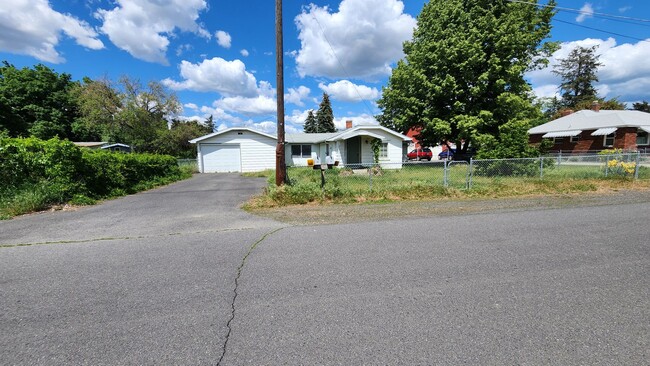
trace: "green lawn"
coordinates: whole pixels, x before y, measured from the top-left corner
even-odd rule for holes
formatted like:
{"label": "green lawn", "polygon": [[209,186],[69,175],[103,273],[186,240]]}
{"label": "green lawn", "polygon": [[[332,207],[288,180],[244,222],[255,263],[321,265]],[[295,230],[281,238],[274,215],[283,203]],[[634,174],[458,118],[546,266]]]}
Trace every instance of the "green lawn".
{"label": "green lawn", "polygon": [[[473,166],[473,175],[468,177],[468,164],[456,163],[449,166],[446,175],[446,187],[444,165],[440,163],[426,163],[405,165],[400,169],[359,169],[337,168],[324,171],[325,185],[321,189],[321,171],[303,167],[289,167],[287,173],[291,184],[276,188],[274,171],[267,171],[260,175],[268,177],[269,187],[265,195],[254,200],[251,204],[259,206],[271,206],[317,202],[351,203],[356,202],[431,199],[454,197],[495,197],[540,194],[568,193],[643,186],[650,184],[650,168],[640,167],[639,180],[635,181],[631,175],[617,175],[610,169],[609,177],[605,177],[603,165],[593,164],[587,165],[565,164],[558,166],[549,161],[545,161],[546,167],[541,178],[539,172],[539,160],[518,162],[480,161]],[[471,189],[467,188],[471,179]]]}

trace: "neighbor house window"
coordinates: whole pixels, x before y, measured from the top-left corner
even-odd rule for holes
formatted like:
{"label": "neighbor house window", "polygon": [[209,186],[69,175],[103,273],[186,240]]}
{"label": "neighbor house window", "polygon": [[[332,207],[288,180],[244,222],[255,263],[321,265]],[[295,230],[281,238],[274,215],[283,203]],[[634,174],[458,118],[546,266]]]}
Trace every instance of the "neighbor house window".
{"label": "neighbor house window", "polygon": [[578,135],[574,136],[572,136],[570,137],[570,141],[571,143],[575,143],[579,142],[580,138],[580,136]]}
{"label": "neighbor house window", "polygon": [[637,145],[649,145],[649,133],[642,130],[638,130],[640,131],[637,131],[636,142]]}
{"label": "neighbor house window", "polygon": [[555,137],[554,139],[554,143],[555,145],[559,145],[563,143],[564,139],[563,137]]}
{"label": "neighbor house window", "polygon": [[611,133],[611,134],[605,136],[604,139],[604,146],[608,147],[612,147],[614,145],[615,133]]}
{"label": "neighbor house window", "polygon": [[379,152],[379,158],[388,158],[388,143],[382,143]]}
{"label": "neighbor house window", "polygon": [[292,156],[297,157],[311,157],[311,145],[292,145],[291,148],[292,152]]}

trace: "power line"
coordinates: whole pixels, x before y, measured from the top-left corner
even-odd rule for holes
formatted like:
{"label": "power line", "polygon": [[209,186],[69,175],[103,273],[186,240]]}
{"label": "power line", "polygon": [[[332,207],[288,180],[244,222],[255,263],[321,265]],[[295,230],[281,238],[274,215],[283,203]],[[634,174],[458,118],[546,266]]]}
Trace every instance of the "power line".
{"label": "power line", "polygon": [[572,22],[560,20],[561,19],[554,19],[554,21],[571,25],[575,26],[592,30],[601,32],[617,36],[631,39],[643,42],[650,42],[650,40],[646,39],[643,39],[618,33],[596,28],[583,25]]}
{"label": "power line", "polygon": [[[620,16],[611,14],[594,12],[587,13],[595,17],[599,17],[614,21],[643,26],[650,26],[650,20],[648,19],[636,18],[624,16]],[[649,40],[623,34],[584,25],[573,22],[558,19],[554,17],[553,21],[575,26],[617,36],[631,39],[644,42],[650,42]],[[571,12],[581,14],[585,14],[585,12],[577,9],[540,4],[521,0],[508,0],[509,2],[514,3],[529,5],[542,8],[551,8],[567,12]]]}
{"label": "power line", "polygon": [[[650,25],[650,19],[637,18],[617,15],[605,13],[593,12],[586,12],[582,10],[573,8],[561,7],[535,3],[521,0],[508,0],[509,2],[530,5],[538,7],[552,8],[557,10],[571,12],[581,14],[586,14],[591,16],[607,18],[618,19],[636,22],[647,23]],[[645,25],[644,23],[639,25]]]}

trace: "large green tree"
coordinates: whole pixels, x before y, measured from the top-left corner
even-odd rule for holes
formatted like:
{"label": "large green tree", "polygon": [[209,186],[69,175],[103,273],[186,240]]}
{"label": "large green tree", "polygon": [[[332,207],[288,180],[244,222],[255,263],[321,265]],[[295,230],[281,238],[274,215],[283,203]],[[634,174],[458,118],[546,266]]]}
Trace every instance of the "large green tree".
{"label": "large green tree", "polygon": [[153,81],[144,86],[137,80],[123,76],[115,87],[109,80],[86,80],[77,92],[82,118],[78,128],[90,134],[99,134],[103,140],[129,144],[138,151],[145,152],[154,152],[158,150],[157,143],[162,132],[168,129],[169,122],[180,110],[181,106],[175,94],[167,91],[160,83]]}
{"label": "large green tree", "polygon": [[317,128],[317,132],[321,133],[330,132],[336,132],[336,128],[334,122],[334,118],[330,100],[328,93],[323,93],[323,97],[316,114]]}
{"label": "large green tree", "polygon": [[597,74],[598,68],[604,64],[599,62],[599,56],[596,52],[598,46],[586,47],[578,46],[572,50],[568,56],[563,59],[559,59],[559,64],[555,65],[553,73],[561,77],[562,81],[559,87],[562,97],[562,102],[565,108],[573,108],[582,103],[590,103],[598,98],[594,83],[599,81]]}
{"label": "large green tree", "polygon": [[0,65],[0,130],[5,129],[11,137],[34,136],[45,139],[56,137],[74,139],[75,137],[71,127],[75,119],[79,117],[77,106],[71,92],[79,83],[74,82],[69,74],[59,74],[40,63],[32,68],[19,69],[5,61]]}
{"label": "large green tree", "polygon": [[413,39],[404,43],[405,59],[398,62],[378,103],[383,114],[376,116],[382,125],[406,133],[412,126],[421,128],[419,139],[427,146],[454,141],[462,152],[466,152],[470,143],[483,154],[519,156],[531,153],[525,133],[532,121],[540,117],[540,110],[532,104],[531,88],[524,78],[525,71],[545,66],[548,62],[547,58],[558,46],[554,43],[544,43],[550,32],[555,3],[551,1],[544,7],[505,0],[430,0],[418,16]]}

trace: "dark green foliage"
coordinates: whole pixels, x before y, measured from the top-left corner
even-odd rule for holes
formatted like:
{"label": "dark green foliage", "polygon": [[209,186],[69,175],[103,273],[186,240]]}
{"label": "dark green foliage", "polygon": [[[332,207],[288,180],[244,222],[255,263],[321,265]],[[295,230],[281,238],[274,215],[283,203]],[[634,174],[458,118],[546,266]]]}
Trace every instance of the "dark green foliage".
{"label": "dark green foliage", "polygon": [[[462,153],[466,153],[470,144],[479,150],[489,149],[513,139],[502,134],[513,131],[527,142],[527,135],[519,133],[540,118],[540,111],[532,103],[530,86],[523,77],[526,71],[545,66],[547,58],[558,45],[543,42],[550,35],[550,22],[553,15],[554,0],[543,8],[502,0],[430,0],[419,15],[413,39],[404,43],[405,60],[398,61],[378,103],[383,113],[377,117],[382,125],[404,133],[413,127],[421,128],[420,139],[423,144],[432,146],[447,141],[456,143]],[[528,152],[510,149],[517,153],[510,157],[526,156]]]}
{"label": "dark green foliage", "polygon": [[73,201],[84,202],[132,193],[183,178],[183,176],[175,158],[167,155],[127,154],[104,151],[81,150],[71,142],[55,138],[46,141],[33,138],[14,138],[0,137],[0,216],[11,216],[45,208],[51,205]]}
{"label": "dark green foliage", "polygon": [[562,98],[563,106],[567,108],[574,108],[581,103],[590,103],[597,98],[597,93],[593,84],[598,81],[597,73],[598,67],[604,65],[598,61],[599,56],[596,52],[597,46],[587,47],[582,47],[578,46],[571,51],[567,58],[558,60],[561,62],[554,68],[553,72],[562,78],[562,82],[559,87],[562,94]]}
{"label": "dark green foliage", "polygon": [[334,124],[334,118],[330,100],[327,93],[323,93],[323,97],[318,110],[316,114],[317,128],[317,132],[321,133],[332,132],[336,132],[336,128]]}
{"label": "dark green foliage", "polygon": [[213,125],[211,119],[206,120],[205,125],[196,121],[182,121],[174,119],[169,129],[160,130],[158,137],[154,144],[156,153],[171,155],[178,158],[189,159],[196,158],[196,145],[189,143],[190,140],[213,132]]}
{"label": "dark green foliage", "polygon": [[76,102],[71,92],[79,84],[72,81],[70,74],[58,74],[51,69],[41,64],[36,65],[33,69],[27,68],[19,69],[5,61],[0,68],[0,130],[4,129],[13,137],[21,137],[33,136],[45,139],[56,137],[73,139],[76,137],[72,129],[73,122],[80,116],[78,110]]}
{"label": "dark green foliage", "polygon": [[83,155],[84,165],[84,182],[90,196],[97,198],[119,195],[114,193],[136,193],[138,184],[159,178],[180,175],[180,170],[175,157],[164,155],[142,154],[128,154],[86,150]]}
{"label": "dark green foliage", "polygon": [[308,115],[304,125],[304,132],[307,133],[317,133],[318,131],[318,123],[315,116],[314,115],[313,110],[308,111]]}
{"label": "dark green foliage", "polygon": [[646,101],[644,99],[644,101],[636,103],[633,103],[633,109],[636,110],[645,112],[650,113],[650,104]]}
{"label": "dark green foliage", "polygon": [[82,154],[78,147],[68,141],[60,140],[56,138],[45,141],[35,138],[2,138],[0,142],[0,186],[17,188],[27,184],[33,184],[44,180],[61,183],[74,189],[79,183],[81,176],[78,168],[82,165]]}

